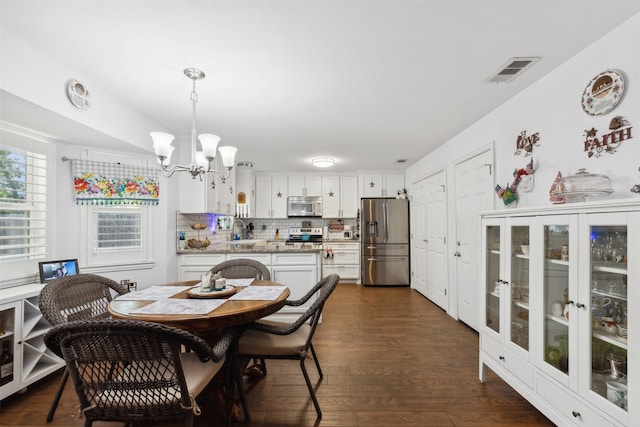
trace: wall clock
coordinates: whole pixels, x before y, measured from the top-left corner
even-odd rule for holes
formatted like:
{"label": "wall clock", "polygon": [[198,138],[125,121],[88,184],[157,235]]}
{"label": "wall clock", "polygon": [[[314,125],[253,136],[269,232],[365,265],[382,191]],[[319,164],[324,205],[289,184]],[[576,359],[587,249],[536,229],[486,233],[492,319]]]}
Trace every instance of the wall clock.
{"label": "wall clock", "polygon": [[87,110],[90,106],[91,101],[90,94],[88,90],[84,84],[78,81],[73,80],[69,83],[68,88],[68,96],[71,103],[77,108],[81,110]]}
{"label": "wall clock", "polygon": [[608,70],[599,74],[589,81],[583,93],[581,102],[583,110],[588,114],[592,116],[597,116],[605,114],[614,109],[621,99],[624,93],[624,78],[619,72],[612,70]]}

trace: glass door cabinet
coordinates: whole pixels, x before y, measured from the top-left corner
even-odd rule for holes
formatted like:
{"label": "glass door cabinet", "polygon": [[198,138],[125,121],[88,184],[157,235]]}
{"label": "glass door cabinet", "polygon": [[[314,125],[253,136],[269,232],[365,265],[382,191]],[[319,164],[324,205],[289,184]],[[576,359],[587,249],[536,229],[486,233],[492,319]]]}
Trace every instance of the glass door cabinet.
{"label": "glass door cabinet", "polygon": [[487,366],[496,373],[556,424],[601,427],[634,425],[640,417],[640,340],[637,333],[640,307],[640,201],[633,199],[599,203],[579,203],[535,209],[519,209],[490,212],[482,215],[480,310],[480,380],[484,381]]}

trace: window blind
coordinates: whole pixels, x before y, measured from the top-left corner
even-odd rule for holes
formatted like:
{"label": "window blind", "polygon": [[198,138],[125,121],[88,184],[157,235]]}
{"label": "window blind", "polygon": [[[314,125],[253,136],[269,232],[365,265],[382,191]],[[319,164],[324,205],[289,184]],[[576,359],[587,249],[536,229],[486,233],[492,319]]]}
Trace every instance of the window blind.
{"label": "window blind", "polygon": [[46,254],[47,244],[47,155],[9,146],[0,145],[0,262],[30,260],[41,258]]}

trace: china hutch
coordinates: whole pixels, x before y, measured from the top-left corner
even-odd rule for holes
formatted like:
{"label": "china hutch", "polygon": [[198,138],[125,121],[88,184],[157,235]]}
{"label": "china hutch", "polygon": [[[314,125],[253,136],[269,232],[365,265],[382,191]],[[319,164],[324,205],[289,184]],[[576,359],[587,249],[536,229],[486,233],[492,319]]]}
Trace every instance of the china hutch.
{"label": "china hutch", "polygon": [[640,337],[638,333],[640,298],[640,201],[634,199],[573,203],[534,209],[507,209],[482,214],[482,234],[480,304],[480,380],[484,383],[486,367],[491,369],[556,424],[587,426],[628,426],[640,416]]}

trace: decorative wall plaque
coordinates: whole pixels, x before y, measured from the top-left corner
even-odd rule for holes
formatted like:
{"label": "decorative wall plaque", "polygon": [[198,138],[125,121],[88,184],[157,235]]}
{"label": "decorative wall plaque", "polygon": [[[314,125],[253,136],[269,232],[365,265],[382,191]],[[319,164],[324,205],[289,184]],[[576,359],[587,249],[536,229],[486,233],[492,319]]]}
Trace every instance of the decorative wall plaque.
{"label": "decorative wall plaque", "polygon": [[632,138],[632,128],[628,121],[621,116],[615,116],[610,122],[609,128],[610,132],[599,136],[597,135],[598,130],[593,127],[590,129],[585,129],[584,151],[587,152],[588,157],[600,157],[603,152],[611,154],[615,153],[622,141]]}
{"label": "decorative wall plaque", "polygon": [[539,137],[539,133],[537,132],[529,136],[527,136],[526,130],[523,130],[517,138],[516,143],[516,150],[513,155],[520,155],[523,149],[525,152],[525,157],[530,156],[532,153],[533,147],[538,145]]}
{"label": "decorative wall plaque", "polygon": [[612,70],[607,70],[594,77],[587,85],[583,93],[581,102],[583,110],[588,114],[592,116],[597,116],[605,114],[613,110],[622,98],[625,89],[623,76],[619,72]]}

